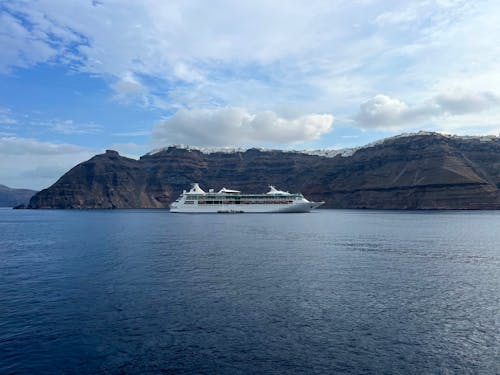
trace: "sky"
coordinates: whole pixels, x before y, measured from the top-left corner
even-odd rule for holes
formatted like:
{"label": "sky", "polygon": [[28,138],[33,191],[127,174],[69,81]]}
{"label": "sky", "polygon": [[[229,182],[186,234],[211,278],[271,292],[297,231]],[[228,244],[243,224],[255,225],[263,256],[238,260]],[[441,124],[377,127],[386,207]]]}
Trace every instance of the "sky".
{"label": "sky", "polygon": [[48,187],[74,165],[108,149],[118,150],[122,155],[136,158],[151,150],[175,144],[209,147],[259,147],[285,149],[309,149],[354,147],[397,134],[423,130],[462,135],[500,134],[500,1],[424,0],[420,1],[370,0],[247,1],[159,0],[125,1],[9,0],[0,4],[0,185],[38,189]]}

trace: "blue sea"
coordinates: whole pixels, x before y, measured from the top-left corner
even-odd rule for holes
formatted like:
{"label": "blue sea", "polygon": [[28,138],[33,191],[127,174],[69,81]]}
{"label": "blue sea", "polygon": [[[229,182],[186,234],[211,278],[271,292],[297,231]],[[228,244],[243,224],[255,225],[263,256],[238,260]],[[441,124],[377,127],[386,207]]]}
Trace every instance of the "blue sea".
{"label": "blue sea", "polygon": [[0,374],[124,373],[131,374],[333,374],[500,374],[500,212],[420,212],[321,210],[307,214],[183,215],[161,210],[0,210]]}

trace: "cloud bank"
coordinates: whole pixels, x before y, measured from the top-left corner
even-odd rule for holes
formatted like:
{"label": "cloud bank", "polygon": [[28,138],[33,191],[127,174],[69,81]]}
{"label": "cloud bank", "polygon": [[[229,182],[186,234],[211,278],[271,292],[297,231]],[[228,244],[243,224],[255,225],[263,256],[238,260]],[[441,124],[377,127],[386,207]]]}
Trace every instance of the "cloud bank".
{"label": "cloud bank", "polygon": [[481,112],[497,106],[500,104],[500,99],[497,95],[490,91],[476,92],[453,91],[451,92],[444,93],[435,97],[434,101],[442,110],[444,112],[457,115]]}
{"label": "cloud bank", "polygon": [[399,99],[380,94],[361,104],[359,111],[354,117],[354,121],[359,127],[366,128],[380,128],[385,129],[410,127],[416,125],[424,125],[447,116],[458,116],[470,114],[476,114],[500,106],[500,98],[492,92],[468,92],[456,90],[449,92],[440,94],[428,101],[422,104],[414,106],[410,106]]}
{"label": "cloud bank", "polygon": [[333,123],[334,117],[328,114],[311,114],[293,118],[284,118],[271,111],[251,113],[242,108],[231,108],[180,110],[174,115],[154,127],[152,135],[154,144],[159,147],[171,144],[186,144],[200,146],[211,146],[254,145],[273,144],[277,145],[294,144],[317,139],[322,135],[330,131]]}

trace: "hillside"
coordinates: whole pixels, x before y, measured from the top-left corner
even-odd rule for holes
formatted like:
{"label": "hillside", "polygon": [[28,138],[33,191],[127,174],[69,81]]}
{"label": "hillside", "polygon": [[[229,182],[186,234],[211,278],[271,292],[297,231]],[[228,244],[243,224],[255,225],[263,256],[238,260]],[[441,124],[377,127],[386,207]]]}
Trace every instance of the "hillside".
{"label": "hillside", "polygon": [[184,147],[172,147],[147,154],[137,160],[126,158],[113,151],[108,151],[76,166],[65,174],[53,185],[35,195],[30,202],[30,208],[164,208],[193,182],[199,182],[202,187],[219,189],[224,186],[248,192],[265,192],[269,183],[292,192],[302,192],[307,198],[326,201],[325,207],[336,208],[403,209],[500,209],[500,137],[455,137],[432,133],[418,133],[389,138],[367,146],[341,152],[321,151],[312,152],[251,149],[243,150],[208,151]]}
{"label": "hillside", "polygon": [[0,185],[0,207],[14,207],[23,204],[28,204],[31,197],[37,193],[36,191],[27,189],[18,189],[10,188],[4,185]]}

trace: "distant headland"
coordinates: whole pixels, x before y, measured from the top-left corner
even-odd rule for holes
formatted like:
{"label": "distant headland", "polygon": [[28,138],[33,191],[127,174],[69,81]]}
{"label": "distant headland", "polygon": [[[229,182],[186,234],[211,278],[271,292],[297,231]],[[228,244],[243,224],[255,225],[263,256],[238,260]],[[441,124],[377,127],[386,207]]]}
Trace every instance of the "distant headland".
{"label": "distant headland", "polygon": [[38,191],[27,189],[19,189],[13,188],[0,184],[0,207],[6,207],[25,206],[29,204],[30,198]]}

